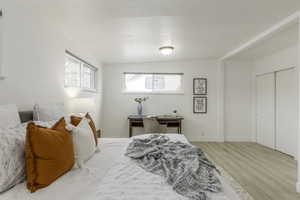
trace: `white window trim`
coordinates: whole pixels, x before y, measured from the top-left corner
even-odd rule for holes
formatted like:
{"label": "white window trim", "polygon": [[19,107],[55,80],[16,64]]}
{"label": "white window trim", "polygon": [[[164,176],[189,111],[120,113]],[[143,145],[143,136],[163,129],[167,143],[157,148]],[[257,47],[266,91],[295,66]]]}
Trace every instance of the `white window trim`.
{"label": "white window trim", "polygon": [[[72,59],[74,59],[80,62],[80,87],[74,87],[76,88],[80,91],[83,92],[87,92],[96,93],[97,91],[97,74],[98,68],[90,64],[79,57],[70,52],[71,51],[66,50],[65,52],[66,56]],[[94,71],[94,87],[96,88],[83,88],[82,83],[82,75],[83,65],[87,65],[85,66],[88,67],[93,71]],[[68,86],[64,85],[64,88],[75,88],[71,86]]]}
{"label": "white window trim", "polygon": [[137,91],[135,92],[123,90],[122,93],[125,94],[130,94],[134,95],[138,94],[145,95],[184,95],[184,91],[180,90],[180,91],[173,92],[175,91],[169,91],[157,92],[159,91],[153,92],[142,92],[144,91],[139,92]]}
{"label": "white window trim", "polygon": [[94,75],[93,80],[94,84],[94,88],[84,88],[82,85],[82,80],[80,80],[81,87],[80,85],[80,87],[82,91],[95,92],[97,91],[97,85],[96,87],[97,83],[96,85],[97,80],[96,79],[97,69],[93,67],[92,67],[88,64],[82,62],[81,65],[81,74],[80,79],[82,79],[83,70],[83,66],[86,65],[85,67],[87,67],[91,69],[94,73],[92,74]]}
{"label": "white window trim", "polygon": [[80,91],[85,92],[91,92],[96,93],[97,91],[97,89],[93,89],[83,88],[74,87],[68,86],[64,86],[65,89],[72,88],[76,88]]}
{"label": "white window trim", "polygon": [[[148,72],[126,72],[122,73],[122,92],[123,94],[127,94],[138,95],[136,94],[145,95],[184,95],[184,83],[183,79],[184,73],[166,73]],[[143,74],[160,75],[182,75],[181,82],[182,89],[177,91],[152,91],[148,92],[142,91],[128,91],[126,90],[125,75],[128,74]]]}

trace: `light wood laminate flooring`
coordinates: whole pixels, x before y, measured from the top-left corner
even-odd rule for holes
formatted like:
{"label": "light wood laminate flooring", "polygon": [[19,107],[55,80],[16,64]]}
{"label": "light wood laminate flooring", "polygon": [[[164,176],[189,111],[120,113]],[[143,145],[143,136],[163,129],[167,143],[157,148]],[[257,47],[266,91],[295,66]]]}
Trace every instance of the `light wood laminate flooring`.
{"label": "light wood laminate flooring", "polygon": [[300,200],[300,194],[296,193],[296,184],[297,172],[296,161],[291,157],[287,155],[255,143],[241,142],[227,142],[223,143],[211,142],[198,142],[193,144],[199,147],[209,155],[212,160],[223,168],[256,200]]}

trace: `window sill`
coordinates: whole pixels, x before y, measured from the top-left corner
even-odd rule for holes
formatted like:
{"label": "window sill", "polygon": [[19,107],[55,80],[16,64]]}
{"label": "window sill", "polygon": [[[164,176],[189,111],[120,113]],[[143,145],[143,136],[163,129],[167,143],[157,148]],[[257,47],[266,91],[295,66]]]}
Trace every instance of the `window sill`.
{"label": "window sill", "polygon": [[97,93],[97,89],[87,89],[83,88],[71,87],[65,86],[64,88],[68,90],[68,89],[73,90],[79,92],[84,92]]}
{"label": "window sill", "polygon": [[91,90],[79,88],[65,87],[65,92],[68,97],[73,98],[81,98],[88,97],[92,96],[97,95],[98,91],[96,90],[92,90],[91,88]]}
{"label": "window sill", "polygon": [[140,95],[184,95],[184,92],[183,91],[173,92],[134,92],[126,91],[122,91],[123,94],[135,95],[139,94]]}
{"label": "window sill", "polygon": [[80,92],[86,92],[93,93],[97,93],[97,90],[95,89],[80,89]]}

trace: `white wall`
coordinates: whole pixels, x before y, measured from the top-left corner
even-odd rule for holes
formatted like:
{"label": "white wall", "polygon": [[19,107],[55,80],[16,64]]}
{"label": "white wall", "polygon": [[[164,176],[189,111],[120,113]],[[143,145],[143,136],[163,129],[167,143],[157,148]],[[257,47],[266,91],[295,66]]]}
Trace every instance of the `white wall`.
{"label": "white wall", "polygon": [[[296,67],[296,68],[298,72],[298,98],[300,93],[299,88],[300,88],[299,83],[299,60],[300,56],[299,51],[299,44],[298,46],[299,41],[295,41],[295,45],[289,47],[284,49],[280,50],[273,54],[260,59],[257,59],[254,64],[255,65],[255,69],[253,75],[253,79],[255,79],[255,76],[259,74],[267,73],[285,69],[287,68]],[[298,174],[297,191],[300,192],[300,166],[298,163]],[[298,162],[300,159],[300,142],[299,131],[299,127],[298,128]],[[300,112],[299,107],[299,103],[298,105],[298,112]],[[298,113],[298,115],[298,122],[300,118]],[[299,98],[298,101],[299,102]],[[299,126],[299,122],[298,125]]]}
{"label": "white wall", "polygon": [[[298,26],[298,50],[296,55],[298,59],[297,60],[298,68],[297,66],[298,74],[298,104],[298,126],[300,123],[300,89],[300,26]],[[296,189],[299,194],[300,192],[300,165],[298,162],[297,169],[297,180]],[[296,160],[300,161],[300,125],[298,128],[298,159]],[[298,22],[300,22],[300,16],[298,16]]]}
{"label": "white wall", "polygon": [[[184,115],[183,131],[190,141],[204,141],[202,140],[217,141],[221,140],[218,134],[218,98],[218,71],[219,63],[216,61],[187,61],[185,62],[170,62],[152,63],[130,64],[121,64],[104,66],[104,97],[103,101],[105,105],[103,109],[103,135],[106,137],[128,137],[128,125],[127,116],[130,114],[135,114],[137,105],[133,99],[138,96],[148,96],[151,98],[144,104],[145,110],[145,114],[168,114],[172,112],[172,110],[177,109],[180,115]],[[123,72],[184,72],[184,95],[135,95],[122,93],[122,82]],[[193,114],[193,101],[192,97],[193,79],[196,77],[204,77],[208,78],[208,113],[203,115],[201,114]]]}
{"label": "white wall", "polygon": [[[253,132],[252,135],[254,142],[256,138],[256,117],[255,112],[256,107],[255,103],[256,95],[255,84],[256,76],[261,74],[273,72],[282,70],[287,69],[295,66],[298,72],[298,83],[299,83],[299,64],[298,66],[300,54],[299,53],[299,41],[295,41],[294,45],[290,45],[289,47],[282,49],[281,49],[266,56],[262,57],[252,60],[253,64],[252,83],[252,106],[253,110],[252,113],[254,113],[252,119],[252,128]],[[300,165],[298,165],[298,176],[297,191],[300,192],[300,181],[299,183],[300,177]],[[298,149],[300,152],[300,141],[299,132],[298,135]],[[300,155],[298,151],[298,160],[300,160]],[[290,88],[286,88],[287,90]],[[299,85],[298,86],[300,89]],[[299,121],[300,117],[298,120]]]}
{"label": "white wall", "polygon": [[268,56],[261,57],[250,61],[248,60],[233,59],[226,61],[225,68],[225,85],[224,128],[225,141],[256,141],[256,107],[255,103],[256,99],[256,86],[255,88],[256,75],[277,71],[293,67],[297,67],[298,59],[298,47],[295,41],[295,45],[282,49],[272,53],[266,54]]}
{"label": "white wall", "polygon": [[284,69],[298,66],[298,46],[296,41],[294,45],[284,49],[282,49],[272,54],[265,57],[254,60],[254,75],[257,75],[271,72],[278,71]]}
{"label": "white wall", "polygon": [[[295,45],[290,46],[286,48],[279,50],[267,56],[254,60],[254,64],[253,77],[252,77],[254,84],[255,82],[256,76],[261,74],[273,72],[282,70],[294,67],[298,68],[298,46],[296,41],[295,40]],[[256,93],[254,88],[253,92],[254,94],[254,99]],[[255,127],[256,126],[255,121],[254,122],[253,126]],[[290,88],[286,88],[287,90]],[[254,108],[255,110],[255,105]]]}
{"label": "white wall", "polygon": [[277,71],[292,67],[296,67],[298,62],[298,46],[295,41],[295,45],[279,50],[270,54],[265,54],[268,56],[261,57],[250,61],[248,60],[231,59],[225,63],[225,89],[224,93],[225,97],[224,116],[224,133],[226,141],[256,141],[256,113],[255,109],[256,107],[255,102],[256,96],[255,83],[256,75]]}
{"label": "white wall", "polygon": [[[2,35],[3,27],[3,21],[1,15],[0,18],[0,80],[2,75],[3,77],[2,70],[2,59],[3,61],[2,56],[2,50],[3,44],[2,46],[3,41],[2,37],[3,33]],[[1,10],[1,6],[0,8]]]}
{"label": "white wall", "polygon": [[[0,81],[0,104],[14,103],[18,105],[20,109],[31,109],[34,103],[42,103],[65,102],[67,109],[71,112],[80,110],[82,111],[86,109],[92,111],[97,118],[96,121],[99,127],[100,121],[100,116],[101,94],[84,94],[84,99],[91,99],[85,101],[78,106],[73,103],[74,99],[69,99],[64,89],[64,76],[65,48],[82,57],[96,66],[101,66],[100,63],[82,44],[78,45],[73,41],[67,38],[64,29],[62,22],[59,4],[55,4],[54,1],[43,2],[31,0],[25,1],[15,1],[5,0],[1,6],[4,12],[3,21],[3,39],[2,50],[3,48],[2,70],[7,77],[4,81]],[[101,79],[99,81],[99,90],[101,93]],[[97,104],[92,108],[91,101]],[[101,77],[101,67],[98,74]]]}
{"label": "white wall", "polygon": [[252,74],[253,66],[251,62],[245,61],[236,61],[232,60],[225,63],[225,96],[224,129],[225,141],[252,141],[252,105]]}

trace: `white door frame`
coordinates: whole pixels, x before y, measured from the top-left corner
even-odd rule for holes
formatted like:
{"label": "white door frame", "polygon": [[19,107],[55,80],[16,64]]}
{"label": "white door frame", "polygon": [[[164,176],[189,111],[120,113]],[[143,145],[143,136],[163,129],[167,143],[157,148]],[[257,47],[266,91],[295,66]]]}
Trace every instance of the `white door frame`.
{"label": "white door frame", "polygon": [[[276,150],[281,152],[285,150],[282,149],[280,149],[279,136],[279,131],[278,127],[280,124],[281,123],[277,123],[280,115],[279,114],[279,108],[281,107],[277,107],[278,105],[278,97],[282,96],[286,96],[284,95],[278,95],[278,87],[279,81],[278,83],[278,78],[281,72],[286,72],[288,71],[294,73],[296,72],[296,67],[289,67],[291,68],[286,68],[275,72],[275,128],[275,148]],[[288,148],[290,152],[284,152],[282,153],[286,153],[292,156],[296,159],[298,159],[297,156],[297,152],[296,154],[295,149],[291,150],[292,149]],[[289,133],[291,137],[295,139],[294,136],[294,134],[298,134],[293,131],[291,132],[293,133]],[[297,106],[298,108],[299,104],[297,101]],[[295,81],[295,79],[291,79],[292,81]],[[293,142],[293,148],[295,147]],[[298,117],[299,116],[296,116],[296,120]],[[297,129],[298,125],[295,128]],[[297,84],[296,87],[297,88],[298,88]],[[298,144],[295,145],[298,146]],[[297,92],[299,91],[294,91]],[[295,76],[294,78],[296,78]],[[295,82],[291,82],[293,83]],[[295,131],[297,132],[297,130]],[[286,150],[288,149],[284,149]]]}
{"label": "white door frame", "polygon": [[275,122],[276,118],[275,119],[276,114],[275,109],[276,104],[275,99],[275,94],[276,90],[275,85],[275,72],[266,72],[268,73],[257,74],[255,77],[255,139],[256,143],[260,144],[258,140],[258,135],[259,123],[257,123],[259,118],[258,107],[258,89],[257,91],[258,86],[257,83],[258,77],[261,77],[267,75],[273,75],[274,77],[274,111],[274,122],[273,126],[274,134],[274,144],[273,142],[272,147],[270,146],[267,147],[275,149],[276,140],[276,136],[275,134],[276,130],[276,126]]}

